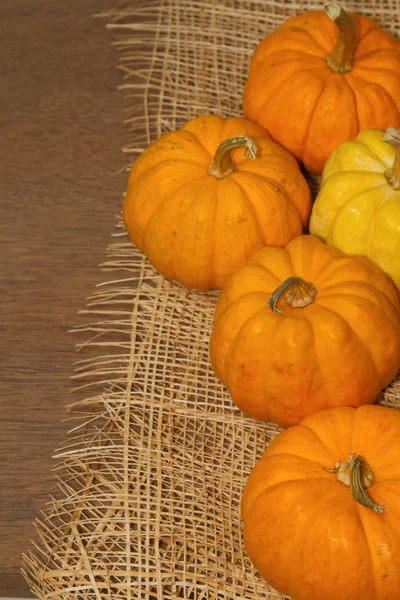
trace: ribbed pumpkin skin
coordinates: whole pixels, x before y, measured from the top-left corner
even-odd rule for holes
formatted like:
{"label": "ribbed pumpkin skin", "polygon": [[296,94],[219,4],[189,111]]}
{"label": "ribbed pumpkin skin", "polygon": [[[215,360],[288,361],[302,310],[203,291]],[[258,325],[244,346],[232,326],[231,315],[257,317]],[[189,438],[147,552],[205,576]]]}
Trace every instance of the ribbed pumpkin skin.
{"label": "ribbed pumpkin skin", "polygon": [[[191,120],[178,131],[165,134],[142,153],[132,166],[123,207],[123,214],[125,226],[132,240],[146,255],[155,268],[167,278],[179,280],[187,286],[200,289],[221,288],[231,273],[244,264],[251,253],[266,244],[283,246],[301,233],[311,211],[310,191],[295,159],[285,150],[272,141],[260,127],[240,118],[224,119],[218,116],[208,115]],[[244,148],[239,148],[230,154],[236,167],[234,172],[220,179],[208,174],[208,168],[220,143],[226,139],[238,135],[251,137],[257,147],[256,159],[244,158]]]}
{"label": "ribbed pumpkin skin", "polygon": [[335,149],[326,163],[322,177],[321,188],[313,207],[310,223],[310,232],[347,254],[365,255],[380,266],[393,280],[400,290],[400,190],[393,189],[384,173],[394,165],[396,151],[388,144],[382,141],[383,132],[376,130],[363,130],[354,141],[343,143]]}
{"label": "ribbed pumpkin skin", "polygon": [[[245,487],[242,502],[245,547],[254,566],[274,588],[296,600],[399,600],[400,583],[400,412],[379,406],[364,406],[357,409],[345,407],[322,411],[308,417],[299,425],[282,432],[271,443],[251,473]],[[356,502],[351,494],[350,488],[337,481],[335,474],[328,472],[337,460],[345,460],[353,453],[362,455],[372,469],[375,481],[366,492],[375,502],[384,506],[384,513],[380,515]]]}
{"label": "ribbed pumpkin skin", "polygon": [[252,57],[243,98],[243,116],[263,126],[274,140],[287,149],[312,173],[320,174],[327,159],[335,147],[343,142],[354,138],[360,130],[370,128],[383,129],[400,126],[400,41],[381,29],[377,23],[369,18],[351,13],[357,31],[357,43],[352,71],[343,74],[332,71],[324,61],[334,46],[338,36],[337,27],[323,11],[310,11],[287,20],[275,31],[265,37],[257,47]]}
{"label": "ribbed pumpkin skin", "polygon": [[[308,414],[327,408],[341,406],[357,406],[374,402],[379,392],[396,376],[400,363],[400,310],[397,290],[385,274],[367,258],[343,256],[336,248],[327,246],[313,236],[299,236],[285,248],[263,248],[252,255],[247,264],[231,277],[222,291],[217,303],[210,345],[210,354],[213,368],[217,376],[228,389],[234,403],[244,412],[259,419],[275,422],[284,428],[295,425]],[[278,316],[266,305],[272,293],[284,280],[293,276],[301,277],[304,281],[313,283],[317,291],[314,301],[304,308],[292,308],[282,299],[279,306],[284,312]]]}

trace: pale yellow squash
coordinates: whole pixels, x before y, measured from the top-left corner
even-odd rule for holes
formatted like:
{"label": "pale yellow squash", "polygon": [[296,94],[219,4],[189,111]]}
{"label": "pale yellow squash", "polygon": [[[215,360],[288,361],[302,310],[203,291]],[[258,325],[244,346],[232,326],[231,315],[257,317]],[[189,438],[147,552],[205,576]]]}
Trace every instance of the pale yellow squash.
{"label": "pale yellow squash", "polygon": [[341,144],[333,151],[325,165],[322,177],[321,188],[313,207],[310,223],[310,232],[329,244],[350,255],[362,255],[368,257],[384,270],[400,289],[400,132],[390,127],[385,133],[378,130],[363,130],[354,140]]}

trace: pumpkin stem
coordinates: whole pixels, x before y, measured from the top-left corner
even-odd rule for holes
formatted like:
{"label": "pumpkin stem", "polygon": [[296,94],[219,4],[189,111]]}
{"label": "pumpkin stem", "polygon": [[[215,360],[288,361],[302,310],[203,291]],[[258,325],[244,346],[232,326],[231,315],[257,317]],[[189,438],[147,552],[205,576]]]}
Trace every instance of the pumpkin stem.
{"label": "pumpkin stem", "polygon": [[400,190],[400,132],[396,129],[390,126],[386,131],[383,137],[383,141],[388,143],[395,151],[395,160],[393,166],[385,172],[385,176],[390,184],[394,190]]}
{"label": "pumpkin stem", "polygon": [[313,302],[316,295],[317,291],[313,284],[305,281],[298,277],[290,277],[283,282],[271,295],[267,304],[276,315],[280,315],[284,312],[277,308],[277,304],[281,297],[283,296],[286,302],[293,308],[297,308],[304,307]]}
{"label": "pumpkin stem", "polygon": [[208,168],[208,174],[220,179],[234,172],[235,166],[230,155],[233,150],[240,147],[244,147],[245,149],[244,156],[254,159],[256,156],[257,148],[252,139],[246,136],[235,136],[222,141],[216,150],[215,155]]}
{"label": "pumpkin stem", "polygon": [[334,466],[334,470],[327,470],[335,473],[338,481],[350,487],[353,498],[359,503],[379,514],[384,513],[384,507],[373,502],[371,498],[366,493],[364,488],[369,488],[373,483],[374,478],[371,468],[361,455],[351,455],[347,461],[337,461]]}
{"label": "pumpkin stem", "polygon": [[345,73],[351,71],[354,59],[354,55],[356,44],[356,28],[354,22],[346,11],[340,5],[333,3],[329,3],[325,5],[324,9],[329,18],[338,26],[339,34],[336,43],[332,51],[326,56],[325,60],[329,68],[336,73]]}

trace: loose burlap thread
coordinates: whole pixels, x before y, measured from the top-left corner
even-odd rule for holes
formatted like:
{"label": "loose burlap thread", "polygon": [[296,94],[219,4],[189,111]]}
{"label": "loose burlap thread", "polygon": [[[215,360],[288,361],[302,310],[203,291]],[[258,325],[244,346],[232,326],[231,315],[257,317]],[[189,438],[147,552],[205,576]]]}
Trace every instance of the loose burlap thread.
{"label": "loose burlap thread", "polygon": [[[243,547],[239,501],[249,472],[271,439],[280,431],[274,424],[259,422],[240,413],[212,372],[209,359],[209,341],[217,292],[196,292],[160,277],[128,239],[120,223],[102,268],[110,274],[87,301],[87,323],[75,328],[81,357],[74,376],[79,397],[69,408],[74,423],[67,442],[56,454],[57,490],[37,524],[38,540],[23,558],[23,573],[38,599],[64,600],[165,599],[247,600],[285,598],[268,586],[253,568]],[[141,0],[129,2],[105,15],[120,55],[119,66],[123,75],[122,89],[126,99],[126,121],[132,133],[132,145],[124,149],[131,160],[162,133],[177,128],[190,118],[210,112],[228,116],[241,114],[241,97],[249,60],[258,41],[287,18],[302,11],[321,8],[320,3],[264,0]],[[400,5],[394,0],[346,3],[346,8],[374,17],[383,28],[395,34],[400,30]],[[382,404],[400,407],[400,382],[399,378],[384,391]],[[310,180],[314,190],[318,182]]]}

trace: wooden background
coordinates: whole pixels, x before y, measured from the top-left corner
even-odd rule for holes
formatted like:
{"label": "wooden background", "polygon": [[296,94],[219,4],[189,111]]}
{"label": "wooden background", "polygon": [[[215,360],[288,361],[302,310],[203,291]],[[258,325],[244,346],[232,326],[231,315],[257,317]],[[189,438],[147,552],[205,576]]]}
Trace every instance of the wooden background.
{"label": "wooden background", "polygon": [[33,520],[44,507],[53,486],[51,457],[68,427],[64,406],[70,401],[71,377],[76,356],[73,335],[67,331],[79,322],[78,313],[96,284],[106,278],[97,265],[103,260],[120,208],[127,175],[118,172],[127,161],[119,149],[130,140],[123,124],[122,96],[116,89],[121,79],[116,67],[117,57],[103,19],[93,19],[93,15],[113,6],[112,0],[0,0],[0,168],[1,316],[0,323],[1,375],[0,414],[1,423],[0,464],[0,596],[29,597],[29,590],[19,574],[21,552],[26,550],[34,533]]}

